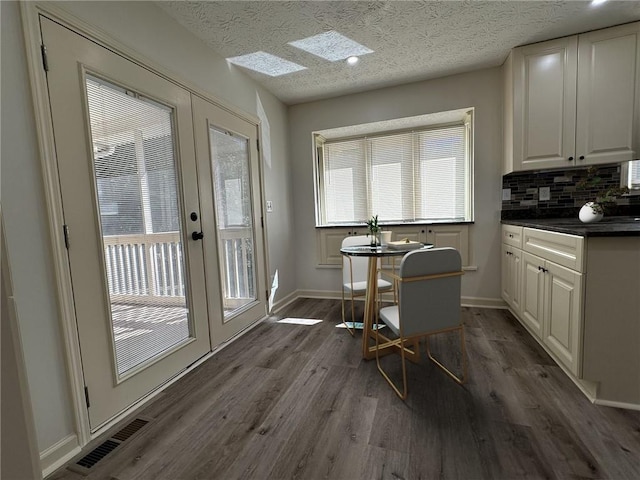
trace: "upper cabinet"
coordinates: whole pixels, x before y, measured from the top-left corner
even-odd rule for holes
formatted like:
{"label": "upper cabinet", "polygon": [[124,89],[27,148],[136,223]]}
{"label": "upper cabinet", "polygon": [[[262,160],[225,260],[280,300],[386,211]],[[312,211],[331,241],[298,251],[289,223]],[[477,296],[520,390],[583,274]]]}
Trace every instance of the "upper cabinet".
{"label": "upper cabinet", "polygon": [[504,66],[505,97],[504,108],[504,173],[519,171],[621,162],[637,158],[640,148],[640,21],[630,24],[517,48],[512,51]]}

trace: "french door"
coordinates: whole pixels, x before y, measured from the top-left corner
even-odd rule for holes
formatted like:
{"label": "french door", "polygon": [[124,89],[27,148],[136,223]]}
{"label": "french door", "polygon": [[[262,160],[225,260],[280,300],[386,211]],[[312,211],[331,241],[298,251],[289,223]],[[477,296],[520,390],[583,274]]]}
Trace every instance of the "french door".
{"label": "french door", "polygon": [[203,242],[199,234],[202,230],[201,211],[194,142],[191,96],[189,92],[52,21],[41,16],[41,28],[48,55],[47,77],[68,245],[68,252],[84,378],[87,389],[90,426],[93,431],[211,350],[207,306]]}
{"label": "french door", "polygon": [[201,202],[207,281],[207,294],[211,316],[211,337],[213,345],[218,345],[244,329],[266,313],[266,284],[260,173],[257,145],[257,126],[197,96],[192,97],[197,158],[200,184],[208,190],[201,192]]}

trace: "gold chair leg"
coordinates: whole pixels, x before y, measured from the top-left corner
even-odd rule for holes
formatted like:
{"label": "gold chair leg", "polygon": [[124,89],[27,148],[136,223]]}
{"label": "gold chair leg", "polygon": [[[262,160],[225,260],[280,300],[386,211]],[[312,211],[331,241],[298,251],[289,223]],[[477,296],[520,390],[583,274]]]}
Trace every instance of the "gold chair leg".
{"label": "gold chair leg", "polygon": [[432,355],[430,348],[430,337],[433,335],[427,335],[425,339],[426,349],[427,354],[429,359],[432,361],[455,381],[459,384],[465,383],[467,375],[467,365],[465,344],[464,333],[464,327],[463,325],[458,328],[460,334],[462,362],[462,370],[463,370],[461,378],[457,376],[453,373]]}
{"label": "gold chair leg", "polygon": [[351,335],[351,336],[355,336],[355,326],[353,320],[353,295],[351,295],[352,318],[352,328],[349,327],[345,317],[345,304],[344,289],[344,285],[342,288],[342,320],[344,325],[347,330]]}
{"label": "gold chair leg", "polygon": [[398,396],[400,398],[404,401],[407,397],[407,389],[406,366],[404,340],[401,336],[399,339],[403,379],[403,389],[402,393],[382,367],[380,362],[379,347],[379,335],[377,327],[375,331],[376,349],[375,347],[377,368],[387,382]]}

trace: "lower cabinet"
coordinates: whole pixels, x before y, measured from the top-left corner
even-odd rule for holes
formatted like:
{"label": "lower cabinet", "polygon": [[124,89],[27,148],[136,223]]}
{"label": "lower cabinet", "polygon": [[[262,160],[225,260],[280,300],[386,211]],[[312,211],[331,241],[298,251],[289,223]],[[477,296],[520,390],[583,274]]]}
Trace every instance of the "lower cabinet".
{"label": "lower cabinet", "polygon": [[[581,374],[582,352],[583,298],[583,276],[580,272],[570,269],[544,258],[503,243],[502,248],[502,297],[511,307],[515,315],[538,341],[544,344],[551,353],[573,374],[579,378]],[[522,238],[533,238],[537,249],[538,240],[542,239],[562,250],[565,237],[549,238],[549,232],[541,232],[539,236],[529,228],[527,234]],[[549,251],[552,258],[560,252]],[[514,226],[504,226],[513,231]],[[522,246],[527,249],[527,242]]]}
{"label": "lower cabinet", "polygon": [[[436,247],[452,247],[459,251],[462,259],[463,267],[471,266],[470,239],[470,224],[441,224],[433,225],[406,224],[404,225],[395,225],[383,226],[383,230],[392,230],[392,240],[407,239],[424,243],[431,243]],[[316,228],[317,248],[317,266],[338,266],[342,264],[340,249],[342,239],[349,235],[366,235],[366,227],[326,227]]]}
{"label": "lower cabinet", "polygon": [[541,258],[523,251],[522,280],[522,297],[521,320],[538,339],[542,339],[543,335],[543,331],[545,290],[545,279],[543,271],[540,267],[545,262]]}
{"label": "lower cabinet", "polygon": [[522,307],[522,290],[521,286],[522,282],[522,252],[520,249],[503,244],[502,249],[502,297],[512,308],[517,313],[521,313]]}
{"label": "lower cabinet", "polygon": [[574,375],[581,378],[582,342],[582,328],[583,322],[582,299],[583,275],[579,273],[547,261],[544,268],[545,284],[544,296],[545,314],[543,333],[543,342]]}

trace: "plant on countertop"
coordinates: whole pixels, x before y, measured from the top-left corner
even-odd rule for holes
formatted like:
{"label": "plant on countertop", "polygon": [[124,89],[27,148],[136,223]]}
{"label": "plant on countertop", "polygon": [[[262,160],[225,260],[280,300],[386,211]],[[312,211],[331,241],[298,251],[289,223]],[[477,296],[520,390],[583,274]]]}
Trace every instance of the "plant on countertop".
{"label": "plant on countertop", "polygon": [[[609,187],[608,189],[599,191],[596,195],[595,199],[590,205],[594,214],[603,214],[607,206],[613,205],[618,197],[629,193],[629,188],[625,186],[623,187]],[[602,178],[598,174],[598,170],[596,166],[592,166],[587,169],[587,173],[586,177],[579,181],[576,185],[576,189],[592,189],[597,188],[602,181]]]}
{"label": "plant on countertop", "polygon": [[371,235],[372,237],[371,241],[371,245],[377,245],[377,234],[380,232],[381,228],[378,223],[378,214],[370,218],[366,223],[368,230],[367,236]]}

